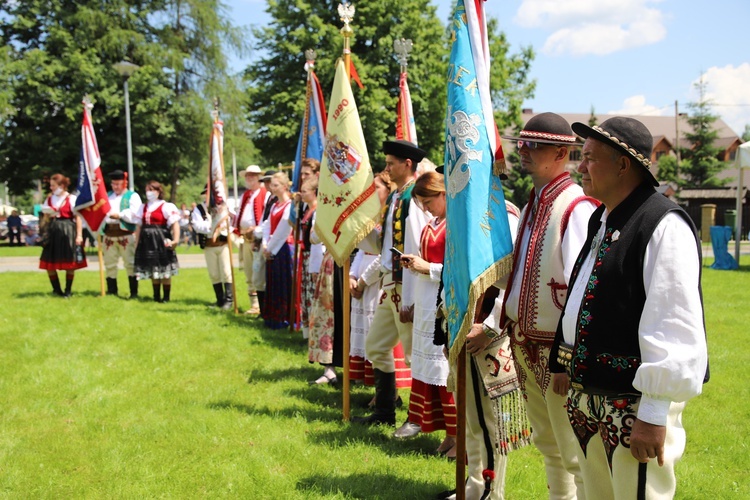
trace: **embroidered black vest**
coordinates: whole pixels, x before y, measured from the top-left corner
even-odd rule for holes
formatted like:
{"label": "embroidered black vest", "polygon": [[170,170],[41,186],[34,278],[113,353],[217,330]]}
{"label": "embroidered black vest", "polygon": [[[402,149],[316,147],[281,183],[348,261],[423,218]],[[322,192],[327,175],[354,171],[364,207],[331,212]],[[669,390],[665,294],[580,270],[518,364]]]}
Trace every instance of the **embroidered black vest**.
{"label": "embroidered black vest", "polygon": [[[638,328],[646,297],[642,276],[646,247],[656,227],[667,213],[675,212],[687,222],[695,235],[696,230],[688,215],[679,206],[656,192],[651,185],[644,183],[635,190],[608,215],[603,239],[597,249],[592,243],[600,228],[604,205],[600,206],[592,215],[589,221],[587,239],[572,271],[569,287],[572,288],[590,249],[598,253],[580,310],[576,330],[576,341],[569,370],[573,387],[580,390],[606,394],[640,394],[632,385],[636,371],[641,363]],[[564,372],[554,353],[550,358],[551,372]],[[562,337],[561,317],[552,351],[556,353]],[[696,235],[696,245],[700,257],[701,248]]]}
{"label": "embroidered black vest", "polygon": [[[414,182],[410,181],[404,188],[400,195],[393,213],[393,220],[390,220],[392,231],[393,246],[402,252],[404,251],[404,233],[406,226],[406,220],[408,216],[410,207]],[[395,282],[401,283],[403,273],[400,259],[391,253],[392,263],[392,277]],[[388,196],[384,209],[382,226],[386,228],[388,214],[391,202],[396,192],[395,190]],[[385,229],[381,234],[381,248],[385,235]]]}

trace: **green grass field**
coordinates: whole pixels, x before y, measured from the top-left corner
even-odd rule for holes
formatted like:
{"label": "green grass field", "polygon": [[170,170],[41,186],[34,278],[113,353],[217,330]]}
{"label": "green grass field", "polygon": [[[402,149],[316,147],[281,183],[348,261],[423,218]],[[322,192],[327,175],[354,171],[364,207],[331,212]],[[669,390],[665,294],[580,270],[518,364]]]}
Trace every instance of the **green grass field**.
{"label": "green grass field", "polygon": [[[455,465],[431,454],[442,438],[442,432],[400,442],[390,438],[391,429],[364,429],[341,422],[341,391],[330,387],[309,387],[307,381],[320,375],[320,368],[306,362],[306,346],[299,333],[265,330],[259,321],[207,308],[213,293],[204,269],[185,269],[174,280],[171,304],[151,303],[149,283],[141,284],[143,299],[134,301],[98,296],[98,273],[77,272],[73,299],[52,298],[44,273],[0,273],[0,300],[5,310],[0,320],[0,392],[3,396],[0,418],[0,496],[15,498],[350,498],[423,499],[452,487]],[[750,261],[739,272],[704,271],[704,287],[712,376],[702,395],[690,403],[683,417],[689,440],[685,456],[678,466],[678,499],[750,498],[750,457],[745,440],[750,433],[748,346],[742,339],[750,319],[747,288],[750,283]],[[541,456],[530,447],[511,454],[506,485],[508,499],[541,499],[547,496]],[[356,386],[352,392],[353,413],[371,397],[371,389]],[[398,421],[404,421],[407,412],[400,410]]]}

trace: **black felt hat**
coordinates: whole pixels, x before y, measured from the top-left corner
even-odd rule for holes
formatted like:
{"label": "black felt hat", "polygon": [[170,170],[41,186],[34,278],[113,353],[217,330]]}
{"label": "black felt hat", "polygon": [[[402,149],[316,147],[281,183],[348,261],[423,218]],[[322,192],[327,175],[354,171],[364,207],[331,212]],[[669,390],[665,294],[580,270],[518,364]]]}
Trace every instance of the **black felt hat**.
{"label": "black felt hat", "polygon": [[270,180],[272,176],[276,174],[278,172],[275,170],[267,170],[260,179],[261,181],[265,181]]}
{"label": "black felt hat", "polygon": [[125,173],[121,170],[118,169],[111,172],[109,175],[110,180],[123,180],[125,177]]}
{"label": "black felt hat", "polygon": [[419,163],[426,156],[426,152],[411,142],[401,139],[383,142],[383,152],[400,158],[410,159],[415,163]]}
{"label": "black felt hat", "polygon": [[577,139],[567,121],[562,116],[549,112],[538,114],[531,118],[525,125],[519,136],[502,136],[504,139],[517,141],[521,140],[547,144],[564,145],[576,145]]}
{"label": "black felt hat", "polygon": [[592,128],[584,123],[577,122],[572,125],[573,130],[584,139],[591,138],[603,142],[628,156],[646,169],[650,182],[655,186],[659,186],[659,183],[653,175],[650,170],[652,164],[650,159],[653,145],[653,138],[647,127],[638,120],[627,117],[613,117]]}

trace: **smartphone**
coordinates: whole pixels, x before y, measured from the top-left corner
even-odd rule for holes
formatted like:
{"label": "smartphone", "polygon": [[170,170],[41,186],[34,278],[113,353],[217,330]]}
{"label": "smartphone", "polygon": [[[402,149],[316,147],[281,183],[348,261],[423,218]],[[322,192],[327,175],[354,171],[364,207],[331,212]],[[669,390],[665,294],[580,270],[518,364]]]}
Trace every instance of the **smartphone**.
{"label": "smartphone", "polygon": [[403,254],[403,253],[396,248],[394,247],[393,246],[390,250],[394,257],[400,258]]}

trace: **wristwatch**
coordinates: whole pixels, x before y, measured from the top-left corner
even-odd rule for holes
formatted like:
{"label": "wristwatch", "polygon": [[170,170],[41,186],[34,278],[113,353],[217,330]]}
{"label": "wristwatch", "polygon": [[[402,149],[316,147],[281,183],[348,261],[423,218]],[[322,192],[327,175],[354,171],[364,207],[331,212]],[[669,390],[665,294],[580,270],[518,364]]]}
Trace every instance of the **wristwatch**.
{"label": "wristwatch", "polygon": [[499,335],[496,331],[489,327],[485,324],[482,324],[483,332],[490,340],[492,340],[498,337]]}

